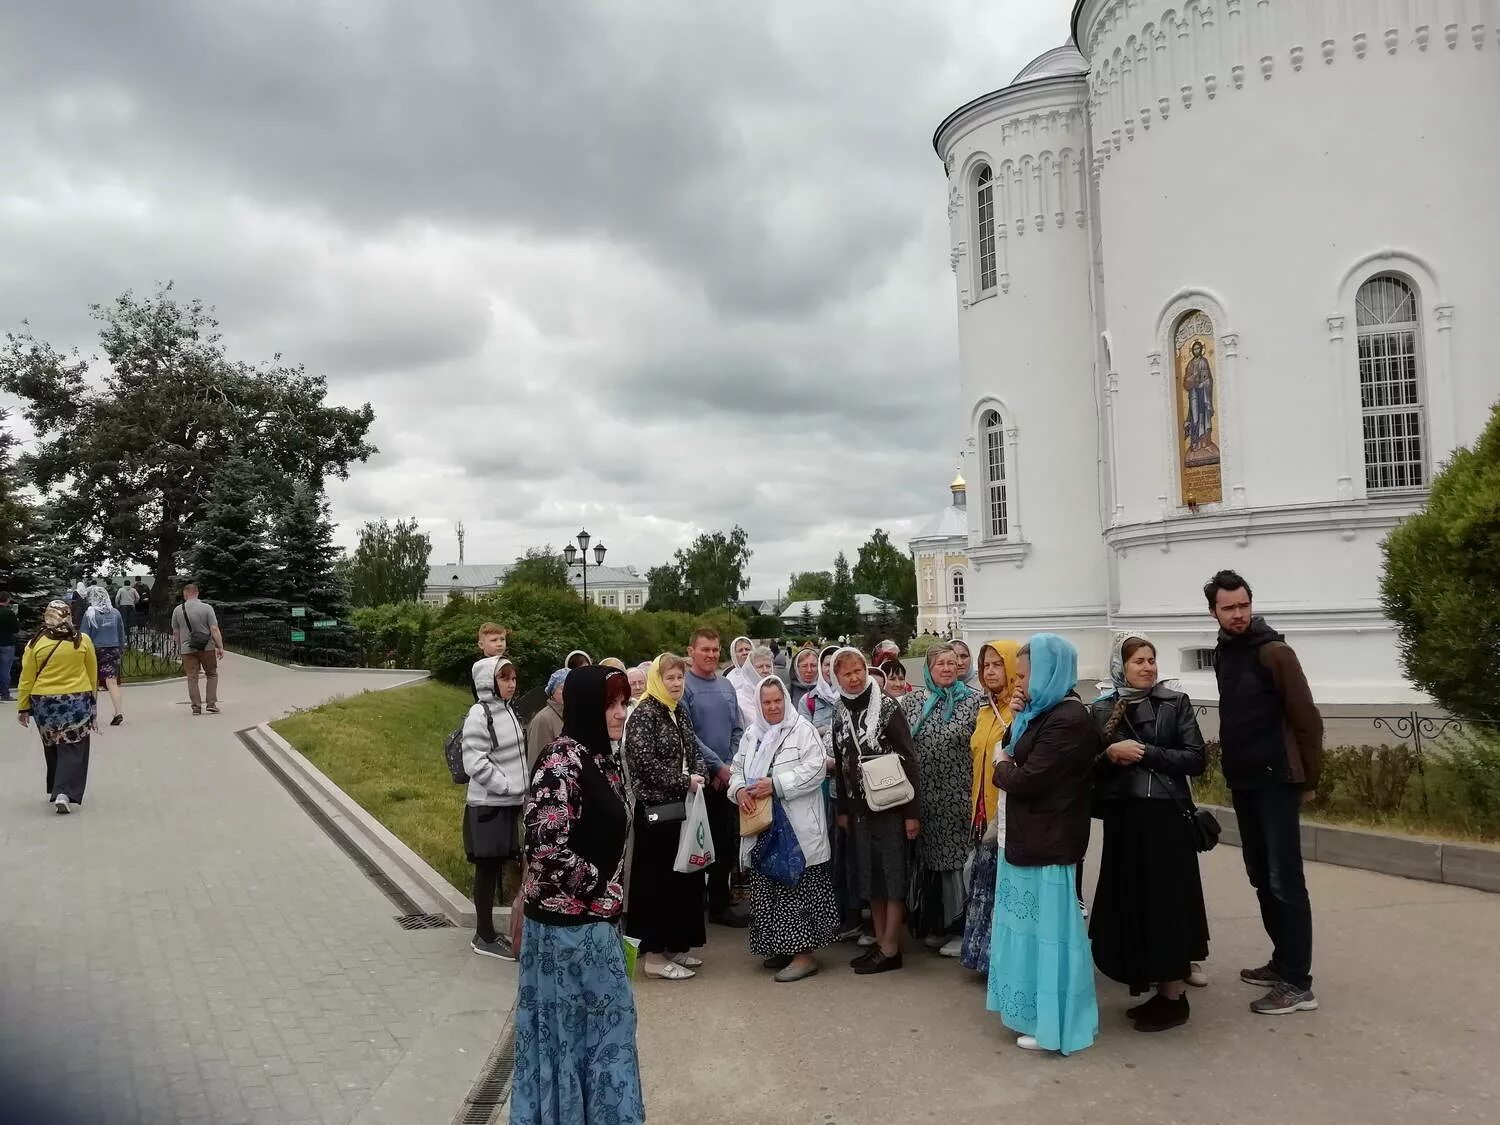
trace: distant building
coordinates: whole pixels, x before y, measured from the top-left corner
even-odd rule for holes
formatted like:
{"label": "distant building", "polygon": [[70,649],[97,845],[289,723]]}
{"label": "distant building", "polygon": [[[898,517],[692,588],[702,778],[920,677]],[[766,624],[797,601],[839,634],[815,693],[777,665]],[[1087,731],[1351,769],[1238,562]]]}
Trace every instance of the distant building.
{"label": "distant building", "polygon": [[[442,604],[454,593],[475,598],[497,591],[512,568],[512,564],[450,564],[429,567],[429,574],[421,599],[432,604]],[[648,582],[632,567],[590,566],[588,573],[588,601],[592,604],[625,612],[639,611],[644,607],[649,591]],[[570,585],[581,595],[583,591],[583,577],[575,567],[570,575]]]}
{"label": "distant building", "polygon": [[968,523],[966,504],[966,483],[960,473],[950,485],[952,502],[928,522],[908,543],[914,557],[917,582],[917,631],[961,636],[969,580]]}
{"label": "distant building", "polygon": [[[804,610],[809,612],[815,627],[824,605],[824,601],[819,599],[792,602],[780,613],[780,619],[785,629],[796,630],[804,624]],[[856,594],[856,600],[861,618],[866,625],[871,624],[884,612],[894,614],[898,611],[872,595],[866,594]]]}
{"label": "distant building", "polygon": [[776,603],[768,600],[748,599],[736,601],[735,606],[740,613],[747,615],[756,615],[768,617],[776,616]]}

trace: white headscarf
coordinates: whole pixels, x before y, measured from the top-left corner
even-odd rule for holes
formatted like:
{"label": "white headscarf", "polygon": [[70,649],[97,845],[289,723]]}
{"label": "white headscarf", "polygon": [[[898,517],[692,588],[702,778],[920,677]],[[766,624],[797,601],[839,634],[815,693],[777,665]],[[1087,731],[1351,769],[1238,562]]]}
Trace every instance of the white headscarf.
{"label": "white headscarf", "polygon": [[735,637],[731,643],[730,650],[732,669],[726,674],[725,678],[735,690],[744,723],[749,727],[756,722],[759,710],[755,695],[756,689],[756,679],[748,652],[744,661],[735,661],[734,650],[741,641],[751,644],[753,652],[754,644],[749,637]]}
{"label": "white headscarf", "polygon": [[85,591],[84,595],[92,608],[103,612],[112,608],[112,601],[109,593],[104,587],[97,585],[91,585]]}
{"label": "white headscarf", "polygon": [[839,700],[839,712],[852,724],[852,715],[847,705],[869,690],[870,698],[864,716],[864,739],[870,750],[878,746],[883,693],[876,688],[875,681],[868,674],[868,663],[863,653],[857,648],[846,646],[837,650],[833,657],[832,665],[836,676],[840,657],[847,653],[856,656],[867,668],[866,686],[852,695],[839,686],[838,690]]}
{"label": "white headscarf", "polygon": [[813,690],[816,695],[830,705],[836,704],[841,696],[836,683],[826,678],[823,671],[823,665],[826,657],[831,654],[836,657],[837,653],[842,650],[837,646],[826,646],[818,652],[818,669],[817,680]]}
{"label": "white headscarf", "polygon": [[[790,693],[778,676],[772,675],[759,680],[755,687],[755,701],[754,721],[751,731],[756,740],[756,749],[748,756],[745,766],[745,779],[749,781],[765,777],[768,773],[776,752],[786,737],[799,720],[791,703]],[[768,685],[772,685],[781,692],[784,703],[783,718],[777,723],[770,723],[765,715],[762,700],[762,691]]]}

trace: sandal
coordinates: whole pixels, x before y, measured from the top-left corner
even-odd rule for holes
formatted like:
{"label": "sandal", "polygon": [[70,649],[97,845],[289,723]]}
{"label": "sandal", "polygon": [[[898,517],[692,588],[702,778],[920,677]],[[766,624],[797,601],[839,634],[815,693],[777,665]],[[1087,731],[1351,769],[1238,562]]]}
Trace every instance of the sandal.
{"label": "sandal", "polygon": [[655,968],[649,965],[643,966],[644,976],[670,980],[683,980],[690,979],[696,976],[695,972],[680,965],[673,961],[668,961],[659,968]]}
{"label": "sandal", "polygon": [[669,958],[671,962],[690,970],[694,970],[701,967],[705,963],[700,959],[692,956],[685,952]]}

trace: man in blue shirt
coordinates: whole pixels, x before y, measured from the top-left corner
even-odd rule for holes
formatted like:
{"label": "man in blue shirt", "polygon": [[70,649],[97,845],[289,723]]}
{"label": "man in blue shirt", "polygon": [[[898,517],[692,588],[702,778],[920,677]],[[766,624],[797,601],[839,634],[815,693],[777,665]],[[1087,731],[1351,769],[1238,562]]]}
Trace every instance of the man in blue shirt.
{"label": "man in blue shirt", "polygon": [[731,773],[730,767],[744,730],[735,688],[719,675],[720,636],[712,628],[700,628],[692,634],[689,649],[689,663],[684,697],[709,774],[706,801],[716,857],[708,872],[708,914],[710,923],[745,929],[749,918],[731,910],[729,882],[738,857],[738,822],[736,806],[725,796]]}

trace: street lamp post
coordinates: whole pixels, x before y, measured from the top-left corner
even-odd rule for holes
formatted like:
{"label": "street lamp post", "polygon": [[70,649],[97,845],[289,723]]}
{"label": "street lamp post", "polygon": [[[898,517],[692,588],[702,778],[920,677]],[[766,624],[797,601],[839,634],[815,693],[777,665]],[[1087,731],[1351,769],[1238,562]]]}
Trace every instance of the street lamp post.
{"label": "street lamp post", "polygon": [[[585,528],[577,534],[577,547],[570,543],[562,549],[566,565],[571,569],[575,565],[581,566],[582,576],[582,594],[586,612],[588,603],[587,574],[590,564],[588,557],[589,547],[592,538]],[[593,549],[594,561],[592,565],[598,567],[603,565],[607,549],[601,540]]]}

